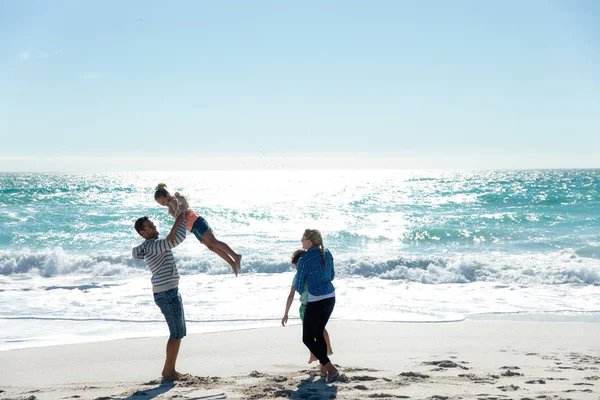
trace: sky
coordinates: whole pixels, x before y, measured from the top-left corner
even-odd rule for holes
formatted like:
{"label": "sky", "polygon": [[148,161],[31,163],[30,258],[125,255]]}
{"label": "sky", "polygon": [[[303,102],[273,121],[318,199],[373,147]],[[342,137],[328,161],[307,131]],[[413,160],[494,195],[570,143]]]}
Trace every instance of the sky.
{"label": "sky", "polygon": [[265,167],[452,168],[600,168],[600,2],[595,0],[464,1],[420,0],[369,1],[112,1],[5,1],[0,2],[0,171],[107,170],[139,170]]}

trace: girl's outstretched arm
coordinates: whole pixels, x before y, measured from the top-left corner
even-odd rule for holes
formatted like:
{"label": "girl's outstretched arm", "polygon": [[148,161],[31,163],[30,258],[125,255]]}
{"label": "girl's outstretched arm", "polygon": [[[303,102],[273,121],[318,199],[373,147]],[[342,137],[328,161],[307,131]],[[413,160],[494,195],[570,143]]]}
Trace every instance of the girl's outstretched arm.
{"label": "girl's outstretched arm", "polygon": [[295,290],[295,288],[292,284],[290,292],[288,296],[286,304],[285,313],[282,319],[282,327],[283,325],[284,327],[288,320],[288,314],[292,303],[294,298]]}

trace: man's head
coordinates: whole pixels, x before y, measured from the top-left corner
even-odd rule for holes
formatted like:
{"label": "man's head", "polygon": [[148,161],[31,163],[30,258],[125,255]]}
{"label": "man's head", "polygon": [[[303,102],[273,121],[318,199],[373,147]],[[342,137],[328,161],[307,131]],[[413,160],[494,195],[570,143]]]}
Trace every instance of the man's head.
{"label": "man's head", "polygon": [[136,230],[143,238],[148,239],[157,238],[159,234],[153,222],[146,216],[141,217],[136,221],[134,226]]}

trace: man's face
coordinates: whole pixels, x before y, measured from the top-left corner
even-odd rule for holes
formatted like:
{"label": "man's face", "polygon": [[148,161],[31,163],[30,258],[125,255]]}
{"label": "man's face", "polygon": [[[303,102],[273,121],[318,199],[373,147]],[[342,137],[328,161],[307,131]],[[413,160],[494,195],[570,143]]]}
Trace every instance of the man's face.
{"label": "man's face", "polygon": [[143,230],[140,231],[140,235],[146,239],[148,239],[157,238],[159,234],[153,222],[149,220],[145,221],[143,226]]}

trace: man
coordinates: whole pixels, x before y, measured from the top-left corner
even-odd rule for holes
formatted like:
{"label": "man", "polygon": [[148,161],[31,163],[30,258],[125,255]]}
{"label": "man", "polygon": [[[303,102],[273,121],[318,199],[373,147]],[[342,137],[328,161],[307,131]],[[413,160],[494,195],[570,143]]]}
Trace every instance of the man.
{"label": "man", "polygon": [[186,327],[182,300],[178,290],[179,276],[171,249],[183,242],[186,236],[185,224],[180,223],[176,231],[176,238],[174,242],[170,242],[166,239],[158,239],[159,234],[154,223],[145,216],[138,219],[135,223],[135,229],[146,240],[140,245],[133,248],[132,254],[135,259],[141,260],[145,259],[152,274],[151,280],[153,287],[154,300],[164,316],[169,327],[170,335],[166,348],[166,358],[162,374],[163,380],[171,381],[180,379],[184,376],[177,372],[175,366],[182,338],[186,335]]}

